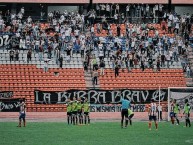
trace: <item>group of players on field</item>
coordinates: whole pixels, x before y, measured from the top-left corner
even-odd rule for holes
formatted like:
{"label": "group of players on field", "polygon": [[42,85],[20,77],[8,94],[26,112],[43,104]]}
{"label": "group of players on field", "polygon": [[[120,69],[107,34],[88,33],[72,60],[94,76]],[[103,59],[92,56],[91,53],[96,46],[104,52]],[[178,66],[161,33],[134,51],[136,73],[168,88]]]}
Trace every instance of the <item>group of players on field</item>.
{"label": "group of players on field", "polygon": [[[175,99],[171,102],[171,105],[170,116],[172,124],[174,124],[176,118],[177,124],[178,126],[179,124],[178,114],[180,114],[180,108],[179,103],[178,105]],[[157,117],[156,112],[158,111],[156,111],[157,109],[156,104],[152,98],[151,103],[149,109],[149,130],[151,130],[151,121],[154,120],[155,124],[156,130],[158,129],[158,125],[156,115]],[[184,112],[183,113],[185,117],[185,122],[186,126],[185,126],[186,128],[189,124],[189,127],[191,127],[190,118],[189,120],[190,114],[190,112],[191,108],[188,102],[188,99],[185,100],[184,110],[183,108]]]}
{"label": "group of players on field", "polygon": [[[74,96],[72,101],[69,99],[67,102],[67,120],[68,124],[70,124],[77,125],[77,124],[81,125],[89,123],[87,124],[89,125],[90,123],[90,118],[89,114],[90,110],[90,103],[89,103],[87,98],[83,99],[85,100],[83,102],[79,97],[78,101]],[[83,122],[84,120],[84,124]]]}
{"label": "group of players on field", "polygon": [[[177,104],[176,100],[173,100],[172,104],[171,102],[171,106],[170,115],[172,124],[174,124],[176,118],[176,120],[177,124],[175,125],[179,125],[180,124],[179,120],[178,116],[179,117],[180,112],[180,108],[179,104]],[[185,100],[184,111],[183,113],[185,118],[186,128],[189,124],[189,127],[191,127],[190,118],[189,119],[190,115],[190,112],[191,108],[189,104],[187,99]]]}
{"label": "group of players on field", "polygon": [[[77,99],[75,98],[77,97],[73,97],[73,100],[68,99],[67,102],[67,120],[68,124],[78,125],[88,124],[89,126],[90,122],[90,118],[89,114],[90,110],[90,103],[86,97],[84,100],[81,100],[81,98]],[[130,121],[130,125],[132,125],[132,120],[131,120],[134,115],[134,112],[130,109],[132,105],[131,105],[130,101],[125,99],[121,99],[122,106],[121,115],[122,119],[121,120],[121,126],[123,129],[123,122],[125,118],[125,129],[128,125],[128,121]],[[156,104],[153,99],[152,99],[148,109],[149,123],[149,130],[151,130],[152,122],[153,119],[155,123],[156,130],[158,129],[157,116],[157,108]],[[179,103],[178,105],[175,99],[171,102],[171,106],[170,115],[172,124],[174,124],[176,118],[177,125],[179,125],[179,121],[178,116],[180,113],[180,108]],[[21,127],[21,123],[23,119],[24,128],[26,125],[26,119],[25,121],[26,113],[26,108],[25,101],[23,100],[20,101],[20,106],[19,123],[18,127]],[[185,101],[184,110],[183,108],[184,112],[183,113],[185,117],[185,122],[187,128],[187,126],[191,127],[190,118],[190,112],[191,108],[189,104],[187,98]]]}
{"label": "group of players on field", "polygon": [[[128,124],[128,120],[130,120],[130,125],[131,123],[131,118],[134,116],[133,112],[129,109],[127,109],[131,107],[130,101],[125,99],[121,99],[122,105],[121,117],[122,116],[121,122],[121,126],[123,129],[123,122],[125,117],[125,128],[126,128]],[[151,130],[152,124],[152,120],[154,120],[156,130],[158,129],[157,116],[157,106],[154,100],[155,99],[151,99],[151,102],[148,108],[149,124],[148,122],[149,130]],[[180,107],[176,102],[176,100],[174,100],[171,102],[171,106],[170,115],[172,124],[174,124],[174,120],[176,119],[177,123],[178,126],[179,124],[178,114],[180,113]],[[190,114],[190,112],[191,108],[189,104],[187,99],[185,100],[184,111],[183,113],[185,117],[186,128],[189,124],[189,127],[191,127],[190,118],[189,120]],[[128,114],[128,110],[132,112],[132,116],[131,117],[129,112]]]}

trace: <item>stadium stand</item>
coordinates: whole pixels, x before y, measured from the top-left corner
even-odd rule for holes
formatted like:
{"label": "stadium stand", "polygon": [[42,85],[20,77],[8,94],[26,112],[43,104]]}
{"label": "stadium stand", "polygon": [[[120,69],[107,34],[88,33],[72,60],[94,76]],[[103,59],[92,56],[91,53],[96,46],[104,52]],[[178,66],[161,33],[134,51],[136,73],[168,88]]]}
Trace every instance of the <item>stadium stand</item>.
{"label": "stadium stand", "polygon": [[[14,43],[15,40],[17,44],[12,44],[10,48],[4,48],[0,50],[0,76],[1,82],[0,87],[2,91],[14,91],[14,98],[25,98],[28,111],[65,111],[66,107],[64,104],[57,104],[53,105],[43,104],[34,104],[34,90],[53,91],[63,91],[71,89],[76,89],[83,90],[95,87],[92,83],[92,74],[93,62],[96,60],[97,67],[100,67],[101,60],[104,60],[105,66],[105,74],[99,76],[99,84],[97,88],[109,90],[114,89],[121,89],[125,88],[132,89],[155,89],[159,87],[165,89],[169,87],[186,87],[186,76],[191,77],[191,69],[186,59],[188,54],[187,47],[189,47],[188,41],[186,35],[190,36],[193,29],[192,25],[187,22],[187,26],[181,29],[182,36],[175,31],[177,28],[168,24],[170,16],[177,21],[179,21],[175,14],[166,14],[169,16],[165,20],[156,23],[153,19],[146,22],[136,24],[136,23],[127,21],[124,23],[117,20],[117,24],[107,22],[107,29],[104,29],[104,22],[95,22],[90,19],[95,12],[91,11],[87,22],[82,21],[84,16],[77,13],[66,14],[60,16],[50,11],[48,15],[49,22],[43,23],[38,22],[32,23],[33,21],[29,16],[26,20],[26,24],[22,23],[18,17],[18,23],[11,30],[10,26],[1,27],[1,34],[5,35],[12,32],[16,38],[10,41]],[[115,66],[119,66],[119,75],[115,78]],[[32,52],[30,61],[27,59],[30,47]],[[189,19],[189,15],[183,17],[179,20]],[[58,61],[62,56],[62,67]],[[18,49],[18,61],[15,55]],[[152,64],[149,64],[149,59],[152,59]],[[11,59],[11,50],[14,54]],[[190,72],[184,75],[184,71]],[[100,44],[102,44],[102,49],[100,49]],[[20,15],[23,15],[21,10]],[[14,23],[14,18],[11,22]],[[46,72],[45,66],[48,70]],[[179,41],[183,38],[182,42]]]}

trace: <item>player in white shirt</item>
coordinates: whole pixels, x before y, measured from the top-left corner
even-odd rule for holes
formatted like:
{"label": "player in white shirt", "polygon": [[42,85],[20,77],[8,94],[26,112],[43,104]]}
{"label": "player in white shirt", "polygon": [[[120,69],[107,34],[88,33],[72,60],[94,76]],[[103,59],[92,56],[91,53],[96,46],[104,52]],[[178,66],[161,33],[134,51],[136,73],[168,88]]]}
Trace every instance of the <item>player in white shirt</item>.
{"label": "player in white shirt", "polygon": [[20,108],[19,117],[19,123],[17,127],[21,127],[22,119],[23,121],[23,126],[26,127],[26,118],[25,120],[26,116],[26,105],[24,100],[20,100],[20,105],[19,103]]}
{"label": "player in white shirt", "polygon": [[153,119],[155,123],[156,131],[158,129],[157,116],[157,107],[155,101],[154,103],[154,99],[151,99],[151,103],[149,107],[149,113],[148,111],[149,119],[149,130],[151,130],[152,125],[152,121]]}

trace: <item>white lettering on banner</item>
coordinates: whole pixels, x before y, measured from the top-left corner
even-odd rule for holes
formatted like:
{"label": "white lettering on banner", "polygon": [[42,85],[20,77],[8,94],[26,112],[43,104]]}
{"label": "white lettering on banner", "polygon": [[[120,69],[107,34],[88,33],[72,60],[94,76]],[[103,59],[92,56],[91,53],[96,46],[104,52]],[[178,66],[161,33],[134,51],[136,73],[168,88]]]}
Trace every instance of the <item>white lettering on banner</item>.
{"label": "white lettering on banner", "polygon": [[[145,103],[146,99],[147,100],[149,93],[148,91],[140,91],[142,95],[142,97]],[[145,97],[145,95],[146,95],[146,96]]]}
{"label": "white lettering on banner", "polygon": [[[155,99],[155,101],[158,101],[159,99],[159,91],[157,90],[150,90],[152,91],[144,90],[126,90],[128,89],[124,90],[107,91],[103,90],[90,90],[86,91],[82,90],[72,90],[61,92],[51,92],[35,91],[35,103],[44,103],[42,102],[49,103],[54,103],[52,104],[61,103],[65,103],[68,98],[72,99],[74,95],[77,98],[82,98],[80,99],[84,100],[85,96],[91,104],[105,104],[112,103],[114,104],[121,103],[121,98],[123,98],[127,99],[136,103],[144,103],[151,100],[151,98]],[[161,101],[164,101],[162,100],[167,99],[166,92],[162,91],[161,92]]]}
{"label": "white lettering on banner", "polygon": [[10,110],[14,108],[14,105],[12,104],[4,104],[2,101],[0,105],[1,107],[0,106],[1,110],[7,109],[5,110]]}
{"label": "white lettering on banner", "polygon": [[[112,103],[117,103],[121,102],[121,92],[119,91],[111,91],[110,94],[111,92]],[[118,98],[120,98],[119,101],[116,101],[116,98],[120,97]]]}
{"label": "white lettering on banner", "polygon": [[135,112],[145,112],[145,104],[137,104],[132,107],[130,108]]}
{"label": "white lettering on banner", "polygon": [[[131,101],[133,100],[130,95],[131,95],[131,91],[129,90],[124,90],[122,93],[122,98],[126,98]],[[126,94],[127,91],[128,94]]]}
{"label": "white lettering on banner", "polygon": [[[85,91],[79,91],[76,93],[77,98],[85,98],[87,93]],[[82,94],[81,93],[82,93]],[[81,95],[80,95],[81,94]]]}
{"label": "white lettering on banner", "polygon": [[3,38],[2,37],[1,35],[0,38],[0,47],[2,47],[4,42]]}
{"label": "white lettering on banner", "polygon": [[91,107],[90,111],[93,112],[120,112],[121,110],[121,106],[113,106],[99,105],[91,105]]}
{"label": "white lettering on banner", "polygon": [[59,103],[62,102],[62,98],[65,98],[66,101],[68,97],[69,99],[71,95],[71,93],[63,92],[59,92],[57,93],[58,95],[58,101]]}
{"label": "white lettering on banner", "polygon": [[98,102],[101,103],[100,101],[100,97],[102,97],[102,101],[104,102],[101,102],[105,104],[106,103],[106,99],[105,96],[106,92],[102,91],[104,92],[99,92],[98,95]]}
{"label": "white lettering on banner", "polygon": [[131,98],[132,96],[132,99],[133,101],[135,97],[137,100],[136,102],[140,102],[139,93],[139,91],[133,91]]}
{"label": "white lettering on banner", "polygon": [[39,91],[35,91],[35,102],[37,103],[41,103],[41,101],[39,101],[39,94],[38,96]]}
{"label": "white lettering on banner", "polygon": [[8,45],[10,42],[10,40],[11,36],[9,35],[1,35],[0,38],[0,47]]}
{"label": "white lettering on banner", "polygon": [[4,93],[0,93],[0,98],[11,98],[13,96],[13,92],[2,92]]}
{"label": "white lettering on banner", "polygon": [[[159,90],[157,90],[153,93],[152,97],[155,101],[159,101]],[[160,91],[160,101],[164,100],[164,95],[165,97],[166,92],[162,91]]]}
{"label": "white lettering on banner", "polygon": [[4,43],[4,45],[8,45],[10,42],[9,35],[3,35]]}
{"label": "white lettering on banner", "polygon": [[11,103],[7,102],[9,103],[1,102],[0,100],[0,111],[8,111],[19,110],[20,104],[20,102],[13,103],[12,101],[12,103],[10,102]]}
{"label": "white lettering on banner", "polygon": [[14,105],[16,108],[20,107],[20,102],[16,102],[18,103],[14,103]]}
{"label": "white lettering on banner", "polygon": [[43,93],[44,102],[47,104],[47,103],[50,104],[50,99],[51,93]]}
{"label": "white lettering on banner", "polygon": [[[98,93],[97,92],[97,91],[92,90],[88,92],[88,100],[90,103],[92,98],[93,99],[95,100],[91,102],[96,103],[97,103],[97,98],[96,97]],[[95,93],[92,95],[91,97],[91,93]]]}
{"label": "white lettering on banner", "polygon": [[[92,104],[90,108],[91,108],[90,111],[93,112],[121,112],[121,107],[123,106],[119,105],[106,105]],[[131,110],[134,112],[145,112],[145,104],[137,104],[133,106],[132,105]]]}

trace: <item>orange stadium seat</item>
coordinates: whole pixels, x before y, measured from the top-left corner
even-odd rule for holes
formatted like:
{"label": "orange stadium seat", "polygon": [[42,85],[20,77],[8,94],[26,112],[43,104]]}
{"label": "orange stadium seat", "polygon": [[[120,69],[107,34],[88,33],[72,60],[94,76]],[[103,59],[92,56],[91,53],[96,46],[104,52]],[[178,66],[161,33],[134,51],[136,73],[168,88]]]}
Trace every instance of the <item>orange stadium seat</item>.
{"label": "orange stadium seat", "polygon": [[[42,72],[42,69],[38,69],[35,65],[0,65],[0,68],[2,68],[0,79],[5,81],[5,83],[2,83],[0,87],[4,90],[9,90],[14,91],[14,98],[19,98],[23,97],[27,100],[26,102],[28,111],[64,111],[66,107],[63,105],[52,105],[49,109],[49,107],[42,106],[38,104],[33,104],[34,102],[34,89],[37,89],[49,91],[62,91],[70,89],[86,89],[86,86],[84,76],[84,71],[85,70],[76,68],[66,69],[49,69],[49,72],[45,73]],[[53,75],[55,71],[57,71],[61,74],[57,77],[53,76]]]}

